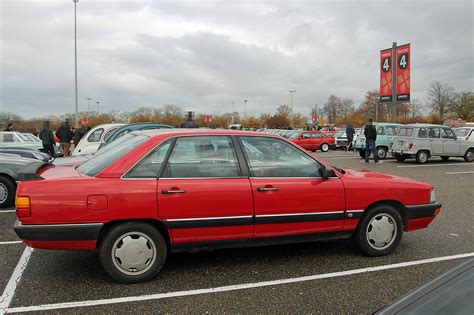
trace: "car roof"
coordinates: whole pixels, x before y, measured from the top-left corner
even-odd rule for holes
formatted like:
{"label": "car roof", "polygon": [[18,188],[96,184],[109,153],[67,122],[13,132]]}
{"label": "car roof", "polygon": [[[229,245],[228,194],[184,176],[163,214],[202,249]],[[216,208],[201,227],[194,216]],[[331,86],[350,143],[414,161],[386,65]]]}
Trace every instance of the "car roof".
{"label": "car roof", "polygon": [[407,127],[415,127],[413,128],[418,127],[439,127],[450,128],[449,126],[433,124],[421,123],[417,123],[419,124],[408,124],[404,126]]}
{"label": "car roof", "polygon": [[164,134],[169,135],[167,134],[178,135],[186,135],[184,136],[193,135],[235,135],[258,136],[269,136],[282,138],[277,135],[269,133],[251,131],[231,130],[223,129],[219,130],[211,129],[192,129],[179,128],[175,129],[163,129],[145,130],[140,132],[151,137],[156,137],[160,136]]}

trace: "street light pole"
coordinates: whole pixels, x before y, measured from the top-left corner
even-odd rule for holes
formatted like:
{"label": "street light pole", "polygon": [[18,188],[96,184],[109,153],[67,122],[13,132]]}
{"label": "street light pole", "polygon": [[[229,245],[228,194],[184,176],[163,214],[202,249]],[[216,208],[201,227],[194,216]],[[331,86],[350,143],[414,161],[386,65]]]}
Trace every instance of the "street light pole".
{"label": "street light pole", "polygon": [[244,118],[246,119],[247,118],[246,113],[246,108],[248,100],[244,100]]}
{"label": "street light pole", "polygon": [[97,111],[99,115],[100,113],[100,102],[98,101],[96,102],[97,106]]}
{"label": "street light pole", "polygon": [[75,53],[75,124],[73,125],[77,126],[79,118],[78,109],[78,94],[77,65],[77,26],[76,11],[77,4],[80,0],[73,0],[74,6],[74,33],[75,47],[74,45]]}
{"label": "street light pole", "polygon": [[297,91],[295,90],[291,90],[289,91],[291,94],[291,98],[292,112],[294,112],[293,98],[293,94]]}
{"label": "street light pole", "polygon": [[234,107],[234,103],[236,102],[232,102],[232,124],[234,124],[235,123],[234,118],[234,111],[235,113]]}

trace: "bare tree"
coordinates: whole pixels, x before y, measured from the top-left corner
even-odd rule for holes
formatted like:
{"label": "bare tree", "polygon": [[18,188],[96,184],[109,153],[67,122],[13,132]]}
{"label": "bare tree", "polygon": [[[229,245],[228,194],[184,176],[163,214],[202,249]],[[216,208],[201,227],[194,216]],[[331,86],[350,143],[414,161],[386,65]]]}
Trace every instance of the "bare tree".
{"label": "bare tree", "polygon": [[292,112],[292,110],[290,106],[286,105],[280,105],[277,109],[277,114],[282,116],[286,118],[289,118],[291,116]]}
{"label": "bare tree", "polygon": [[409,104],[409,115],[413,118],[423,115],[423,111],[425,107],[422,102],[418,99],[412,99]]}
{"label": "bare tree", "polygon": [[450,113],[451,106],[453,99],[453,93],[454,91],[452,87],[445,83],[440,82],[436,80],[435,82],[431,82],[428,88],[428,104],[433,112],[440,116],[440,118],[443,118]]}
{"label": "bare tree", "polygon": [[451,111],[457,115],[460,118],[464,120],[469,120],[474,118],[474,93],[470,91],[463,91],[455,94],[453,100],[451,104]]}
{"label": "bare tree", "polygon": [[340,116],[345,119],[347,119],[348,116],[354,112],[354,102],[352,99],[346,98],[342,100],[340,104],[340,110],[341,108]]}
{"label": "bare tree", "polygon": [[328,99],[323,108],[323,112],[327,117],[330,125],[331,124],[335,124],[339,113],[340,113],[341,109],[341,103],[342,103],[340,98],[334,95],[330,95]]}

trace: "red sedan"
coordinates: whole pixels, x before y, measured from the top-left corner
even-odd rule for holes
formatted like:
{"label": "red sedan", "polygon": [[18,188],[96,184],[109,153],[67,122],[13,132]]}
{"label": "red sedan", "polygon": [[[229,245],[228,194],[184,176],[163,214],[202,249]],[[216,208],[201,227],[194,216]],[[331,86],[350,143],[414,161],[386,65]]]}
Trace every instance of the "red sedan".
{"label": "red sedan", "polygon": [[169,253],[203,249],[314,241],[352,237],[360,250],[369,257],[391,254],[400,243],[403,232],[426,228],[442,208],[436,201],[432,185],[405,178],[366,171],[332,167],[281,137],[241,131],[178,130],[133,132],[101,154],[78,166],[53,166],[42,163],[32,164],[20,173],[21,181],[17,188],[16,211],[19,220],[15,225],[15,231],[28,246],[44,249],[81,250],[98,251],[103,268],[114,280],[125,283],[135,283],[150,280],[157,276]]}
{"label": "red sedan", "polygon": [[320,131],[300,131],[298,132],[294,132],[289,138],[289,140],[307,150],[315,151],[320,149],[321,151],[326,152],[331,148],[335,148],[335,138],[331,137],[325,133]]}

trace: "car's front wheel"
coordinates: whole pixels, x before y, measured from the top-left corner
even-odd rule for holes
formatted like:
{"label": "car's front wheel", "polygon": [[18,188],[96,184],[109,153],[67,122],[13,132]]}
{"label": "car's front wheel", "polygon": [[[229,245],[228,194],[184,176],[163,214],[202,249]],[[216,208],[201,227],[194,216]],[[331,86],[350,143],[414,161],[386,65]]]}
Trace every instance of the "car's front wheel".
{"label": "car's front wheel", "polygon": [[382,160],[386,158],[387,154],[387,149],[384,147],[377,147],[377,152],[379,159],[381,159]]}
{"label": "car's front wheel", "polygon": [[365,150],[361,149],[360,151],[359,149],[359,154],[361,158],[365,158]]}
{"label": "car's front wheel", "polygon": [[464,160],[467,162],[471,162],[474,161],[474,149],[468,149],[464,156]]}
{"label": "car's front wheel", "polygon": [[5,208],[13,206],[14,202],[16,187],[14,182],[8,178],[4,176],[0,176],[0,208]]}
{"label": "car's front wheel", "polygon": [[403,222],[399,212],[391,206],[387,205],[380,205],[371,209],[364,215],[359,223],[354,236],[355,242],[360,251],[369,256],[382,256],[390,254],[395,250],[401,241],[403,230]]}
{"label": "car's front wheel", "polygon": [[167,254],[167,248],[166,243],[161,234],[156,228],[151,225],[144,222],[127,222],[114,227],[107,232],[100,245],[99,252],[100,260],[104,269],[111,278],[116,281],[122,283],[140,283],[154,279],[158,274],[165,262]]}
{"label": "car's front wheel", "polygon": [[419,151],[416,155],[416,160],[418,163],[423,164],[427,162],[429,158],[429,153],[426,151]]}
{"label": "car's front wheel", "polygon": [[329,145],[327,143],[323,143],[321,146],[321,151],[323,152],[327,152],[329,149]]}

